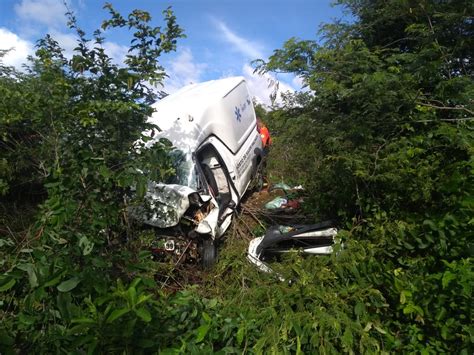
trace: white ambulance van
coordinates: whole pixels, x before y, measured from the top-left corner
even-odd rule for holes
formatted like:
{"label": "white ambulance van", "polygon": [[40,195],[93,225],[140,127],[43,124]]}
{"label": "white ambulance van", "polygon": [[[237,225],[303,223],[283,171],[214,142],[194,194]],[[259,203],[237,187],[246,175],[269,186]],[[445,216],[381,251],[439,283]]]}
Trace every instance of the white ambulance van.
{"label": "white ambulance van", "polygon": [[262,141],[257,130],[256,118],[251,96],[243,77],[232,77],[189,85],[159,101],[154,107],[156,111],[149,120],[158,126],[162,131],[152,135],[153,139],[147,143],[149,147],[163,138],[169,139],[175,148],[172,153],[176,174],[167,182],[150,182],[146,194],[147,212],[142,214],[142,223],[155,227],[157,236],[162,244],[157,250],[164,254],[178,256],[185,254],[189,258],[199,261],[206,267],[211,266],[216,258],[215,241],[222,236],[229,226],[242,197],[257,174],[263,156]]}

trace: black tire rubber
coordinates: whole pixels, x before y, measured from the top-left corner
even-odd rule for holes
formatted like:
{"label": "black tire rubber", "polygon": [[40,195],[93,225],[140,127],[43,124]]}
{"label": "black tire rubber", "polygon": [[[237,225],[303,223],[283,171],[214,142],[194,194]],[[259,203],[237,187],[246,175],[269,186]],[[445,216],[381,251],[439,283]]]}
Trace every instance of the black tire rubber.
{"label": "black tire rubber", "polygon": [[201,256],[201,264],[203,269],[208,269],[212,268],[215,264],[217,259],[217,249],[216,244],[214,240],[210,238],[206,238],[201,241],[201,246],[200,250]]}

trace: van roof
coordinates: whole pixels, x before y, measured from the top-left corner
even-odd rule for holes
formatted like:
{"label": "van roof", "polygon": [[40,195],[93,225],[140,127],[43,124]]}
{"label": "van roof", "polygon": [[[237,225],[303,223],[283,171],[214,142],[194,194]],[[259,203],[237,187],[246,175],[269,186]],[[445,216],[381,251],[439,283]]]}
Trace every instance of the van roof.
{"label": "van roof", "polygon": [[194,150],[200,143],[201,136],[212,134],[212,132],[203,132],[203,127],[208,127],[208,115],[205,113],[215,109],[221,104],[224,98],[245,80],[243,77],[240,76],[204,82],[203,83],[187,85],[176,92],[165,97],[153,105],[155,111],[149,119],[149,122],[157,125],[163,132],[157,135],[156,139],[164,137],[169,139],[176,147],[185,150]]}
{"label": "van roof", "polygon": [[195,84],[185,86],[176,92],[165,97],[154,104],[153,107],[156,111],[151,115],[150,122],[156,124],[163,130],[167,130],[178,117],[181,119],[189,115],[198,121],[202,116],[205,110],[217,100],[223,98],[229,93],[238,85],[243,81],[245,81],[243,77],[232,77]]}

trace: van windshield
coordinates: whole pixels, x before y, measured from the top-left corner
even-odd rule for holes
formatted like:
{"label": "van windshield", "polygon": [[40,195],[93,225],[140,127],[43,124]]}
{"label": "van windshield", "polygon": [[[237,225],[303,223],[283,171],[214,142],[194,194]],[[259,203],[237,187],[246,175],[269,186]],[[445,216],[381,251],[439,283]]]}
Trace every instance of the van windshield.
{"label": "van windshield", "polygon": [[187,186],[196,190],[198,189],[197,176],[194,162],[190,153],[187,154],[182,151],[178,149],[174,149],[170,154],[172,161],[173,166],[175,170],[175,175],[169,177],[166,181],[167,184],[176,184],[180,185]]}

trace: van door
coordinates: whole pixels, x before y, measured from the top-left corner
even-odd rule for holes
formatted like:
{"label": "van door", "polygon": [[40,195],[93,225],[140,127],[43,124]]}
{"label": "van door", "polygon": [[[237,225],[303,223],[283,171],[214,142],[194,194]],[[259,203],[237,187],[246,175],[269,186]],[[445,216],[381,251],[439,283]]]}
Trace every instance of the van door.
{"label": "van door", "polygon": [[235,168],[237,179],[236,186],[241,196],[245,193],[253,177],[256,175],[258,166],[262,159],[263,152],[261,146],[261,140],[254,126],[251,134],[247,138],[246,142],[242,146],[235,158]]}
{"label": "van door", "polygon": [[229,175],[229,171],[224,161],[213,145],[207,142],[196,154],[196,160],[200,167],[207,183],[209,192],[214,198],[218,205],[219,211],[219,224],[221,224],[228,216],[232,214],[235,207],[238,201],[238,196],[232,181]]}

